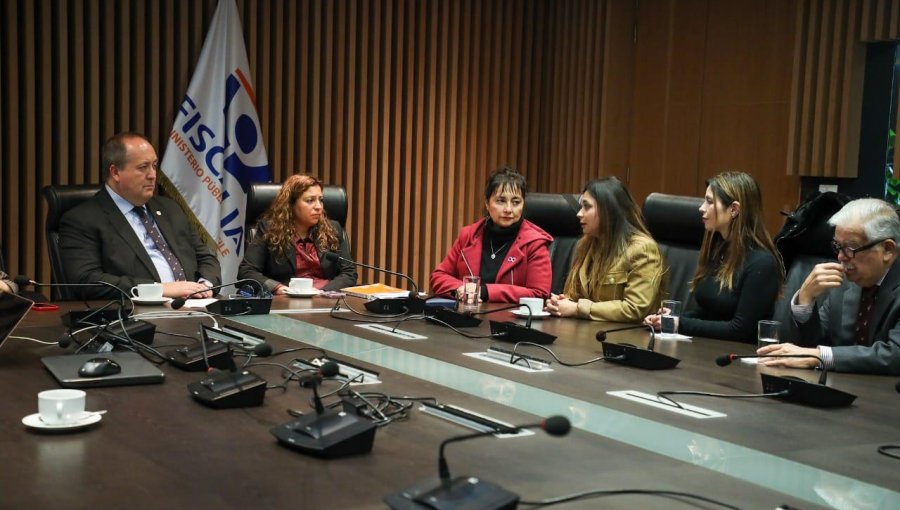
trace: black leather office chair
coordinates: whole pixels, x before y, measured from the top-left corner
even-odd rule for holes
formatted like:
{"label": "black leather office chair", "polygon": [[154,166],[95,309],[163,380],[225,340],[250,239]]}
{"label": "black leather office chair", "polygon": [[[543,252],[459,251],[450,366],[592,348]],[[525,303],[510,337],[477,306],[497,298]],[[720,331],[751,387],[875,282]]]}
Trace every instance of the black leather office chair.
{"label": "black leather office chair", "polygon": [[570,269],[575,247],[581,235],[581,227],[576,215],[580,207],[578,201],[579,195],[571,194],[527,193],[525,200],[524,217],[553,236],[554,240],[550,246],[550,255],[552,270],[551,293],[562,293]]}
{"label": "black leather office chair", "polygon": [[834,235],[834,227],[828,225],[828,220],[850,200],[846,195],[829,192],[820,194],[816,193],[809,195],[796,209],[788,215],[780,232],[775,237],[775,245],[780,252],[786,266],[786,276],[782,295],[776,303],[773,318],[780,322],[780,340],[784,342],[799,342],[799,331],[793,319],[790,302],[815,265],[828,261],[836,261],[836,256],[831,247],[831,242]]}
{"label": "black leather office chair", "polygon": [[[79,185],[47,186],[43,188],[42,192],[48,207],[47,219],[45,226],[45,232],[51,266],[51,273],[52,283],[68,283],[62,262],[62,258],[59,245],[59,227],[62,216],[69,210],[91,197],[101,189],[102,185],[98,184],[90,184],[88,185]],[[76,293],[71,289],[63,287],[52,287],[51,294],[54,300],[78,300]]]}
{"label": "black leather office chair", "polygon": [[[256,235],[256,223],[269,207],[281,188],[281,183],[251,183],[247,196],[247,202],[245,222],[246,239],[249,244]],[[325,211],[329,218],[339,223],[344,231],[344,237],[349,248],[349,239],[346,228],[348,205],[347,193],[343,187],[334,185],[325,185],[323,190]]]}
{"label": "black leather office chair", "polygon": [[690,284],[696,272],[704,231],[699,210],[703,200],[701,197],[676,196],[659,193],[652,193],[646,199],[643,206],[643,215],[648,228],[658,244],[667,264],[668,274],[667,293],[669,298],[681,301],[683,308],[687,310],[692,308]]}

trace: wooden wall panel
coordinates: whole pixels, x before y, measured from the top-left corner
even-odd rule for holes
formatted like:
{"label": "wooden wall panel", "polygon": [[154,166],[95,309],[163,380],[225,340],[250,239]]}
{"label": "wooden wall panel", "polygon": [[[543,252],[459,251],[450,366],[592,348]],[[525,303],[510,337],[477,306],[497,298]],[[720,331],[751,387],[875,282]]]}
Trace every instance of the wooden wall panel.
{"label": "wooden wall panel", "polygon": [[[357,259],[406,272],[423,285],[461,228],[483,213],[483,182],[489,170],[508,163],[523,171],[533,191],[578,192],[589,178],[612,174],[628,179],[638,202],[652,190],[699,195],[701,180],[726,163],[760,167],[767,183],[785,174],[785,147],[796,133],[783,125],[787,71],[775,49],[794,56],[788,34],[798,31],[793,2],[758,0],[713,3],[708,0],[360,0],[326,1],[238,0],[265,143],[276,182],[295,172],[308,172],[346,188],[350,196],[349,229]],[[38,191],[44,183],[99,183],[99,146],[108,135],[124,129],[144,131],[156,145],[164,142],[194,69],[217,1],[140,0],[71,2],[7,0],[0,7],[0,233],[11,271],[49,280],[49,265],[43,240],[44,207]],[[893,30],[893,19],[860,15],[859,25],[873,33]],[[399,281],[363,271],[363,280]],[[734,81],[746,66],[750,83]],[[748,28],[737,22],[744,15],[753,20]],[[725,22],[734,36],[714,24]],[[802,48],[818,55],[811,42]],[[797,187],[789,181],[785,196]]]}
{"label": "wooden wall panel", "polygon": [[785,180],[785,167],[794,33],[795,27],[795,4],[779,0],[747,0],[723,2],[704,0],[643,0],[639,3],[630,145],[630,189],[639,202],[652,191],[699,196],[705,191],[705,179],[725,170],[740,170],[752,174],[760,184],[765,197],[767,227],[775,233],[784,221],[779,210],[794,208],[798,200],[799,178]]}
{"label": "wooden wall panel", "polygon": [[787,170],[789,175],[836,177],[856,177],[858,173],[859,139],[866,42],[900,40],[900,0],[838,0],[827,2],[816,0],[799,0],[797,4],[797,22],[795,30],[794,64],[788,144]]}
{"label": "wooden wall panel", "polygon": [[[407,272],[423,284],[462,226],[483,212],[482,185],[489,170],[507,164],[519,167],[536,191],[577,191],[588,177],[604,172],[598,161],[605,61],[617,61],[605,53],[607,2],[588,0],[419,1],[415,0],[298,1],[238,0],[265,143],[276,182],[295,172],[307,172],[346,188],[351,198],[348,226],[358,260]],[[123,129],[145,132],[162,155],[174,114],[189,83],[217,1],[153,0],[59,2],[4,2],[2,8],[0,162],[1,234],[11,271],[49,280],[49,267],[43,233],[45,209],[39,193],[44,184],[100,183],[99,146],[106,137]],[[363,280],[384,280],[364,270]],[[608,151],[625,152],[607,141]],[[611,98],[630,94],[620,89]]]}
{"label": "wooden wall panel", "polygon": [[762,189],[768,229],[774,236],[784,221],[779,212],[793,210],[799,198],[799,179],[786,179],[784,163],[787,147],[787,134],[789,123],[791,74],[793,54],[790,50],[793,38],[795,5],[779,0],[746,0],[738,2],[710,2],[702,99],[699,160],[701,192],[704,180],[723,170],[740,170],[752,174]]}

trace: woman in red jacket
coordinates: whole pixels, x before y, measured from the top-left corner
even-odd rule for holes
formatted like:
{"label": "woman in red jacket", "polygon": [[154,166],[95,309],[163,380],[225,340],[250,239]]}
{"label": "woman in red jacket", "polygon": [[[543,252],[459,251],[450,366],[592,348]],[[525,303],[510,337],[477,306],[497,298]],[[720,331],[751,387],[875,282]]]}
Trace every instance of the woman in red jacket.
{"label": "woman in red jacket", "polygon": [[446,257],[432,273],[430,283],[432,295],[448,295],[462,292],[462,277],[467,276],[481,276],[481,301],[516,303],[522,297],[548,298],[550,291],[552,272],[548,248],[553,238],[536,225],[523,218],[524,200],[526,189],[526,179],[514,169],[505,167],[492,172],[487,180],[485,192],[485,207],[489,216],[463,228]]}

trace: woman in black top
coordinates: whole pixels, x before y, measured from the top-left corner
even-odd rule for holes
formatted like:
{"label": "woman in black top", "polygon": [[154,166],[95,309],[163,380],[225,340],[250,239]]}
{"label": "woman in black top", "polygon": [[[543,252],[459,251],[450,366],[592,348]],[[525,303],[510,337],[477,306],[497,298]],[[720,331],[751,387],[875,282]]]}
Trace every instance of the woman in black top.
{"label": "woman in black top", "polygon": [[[749,175],[742,172],[724,172],[709,180],[704,202],[699,208],[706,231],[700,253],[698,268],[692,283],[693,296],[698,308],[681,315],[678,332],[686,335],[756,343],[758,320],[770,319],[784,279],[783,264],[765,227],[762,209],[762,197],[757,182]],[[659,314],[646,317],[645,322],[659,328]]]}

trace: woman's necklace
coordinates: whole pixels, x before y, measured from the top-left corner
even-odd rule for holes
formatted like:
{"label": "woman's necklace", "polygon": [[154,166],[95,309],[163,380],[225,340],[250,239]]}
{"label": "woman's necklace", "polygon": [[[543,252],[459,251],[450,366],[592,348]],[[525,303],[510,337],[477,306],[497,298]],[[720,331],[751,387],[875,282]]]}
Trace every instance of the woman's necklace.
{"label": "woman's necklace", "polygon": [[493,249],[493,245],[492,240],[490,242],[491,256],[490,256],[492,260],[496,259],[496,255],[501,251],[507,246],[508,242],[505,243],[501,246],[496,251]]}

